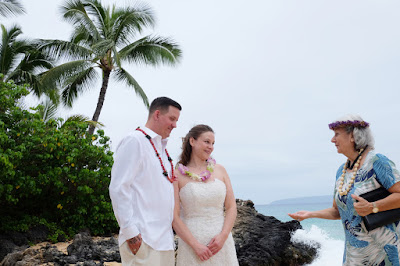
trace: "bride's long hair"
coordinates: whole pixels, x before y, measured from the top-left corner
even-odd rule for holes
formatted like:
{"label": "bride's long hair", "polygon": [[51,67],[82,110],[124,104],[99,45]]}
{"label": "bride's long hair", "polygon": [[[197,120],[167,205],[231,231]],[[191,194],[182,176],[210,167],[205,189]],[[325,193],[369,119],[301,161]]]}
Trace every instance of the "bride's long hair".
{"label": "bride's long hair", "polygon": [[189,162],[191,158],[192,148],[190,144],[190,138],[193,138],[197,140],[197,139],[201,134],[206,132],[210,132],[214,133],[213,129],[210,126],[201,124],[193,127],[187,134],[183,139],[182,148],[182,152],[179,158],[179,162],[177,162],[186,166]]}

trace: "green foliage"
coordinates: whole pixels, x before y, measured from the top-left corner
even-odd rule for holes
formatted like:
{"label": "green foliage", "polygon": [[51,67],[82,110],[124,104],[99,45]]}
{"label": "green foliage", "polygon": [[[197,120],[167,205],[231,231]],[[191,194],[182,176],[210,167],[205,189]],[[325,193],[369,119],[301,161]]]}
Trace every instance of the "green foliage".
{"label": "green foliage", "polygon": [[103,130],[98,130],[94,136],[87,133],[88,123],[77,120],[67,120],[64,124],[62,118],[54,119],[44,122],[38,112],[25,110],[18,107],[18,101],[29,92],[24,87],[18,86],[11,82],[7,83],[0,82],[0,216],[0,231],[26,231],[32,226],[41,224],[47,226],[51,233],[50,239],[55,242],[59,236],[71,236],[79,230],[85,228],[89,229],[93,234],[97,235],[116,231],[118,227],[114,217],[108,191],[113,160],[109,145],[109,137],[105,136]]}

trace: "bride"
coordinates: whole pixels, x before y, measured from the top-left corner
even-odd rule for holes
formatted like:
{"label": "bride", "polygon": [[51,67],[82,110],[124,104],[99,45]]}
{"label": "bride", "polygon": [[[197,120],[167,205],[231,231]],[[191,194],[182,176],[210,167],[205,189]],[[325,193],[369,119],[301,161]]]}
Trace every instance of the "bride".
{"label": "bride", "polygon": [[177,174],[177,181],[174,182],[175,200],[173,227],[179,238],[178,242],[177,265],[213,265],[217,266],[224,265],[238,265],[234,243],[231,232],[237,213],[235,200],[229,177],[224,167],[218,163],[210,156],[214,148],[214,132],[208,125],[197,125],[191,129],[184,139]]}

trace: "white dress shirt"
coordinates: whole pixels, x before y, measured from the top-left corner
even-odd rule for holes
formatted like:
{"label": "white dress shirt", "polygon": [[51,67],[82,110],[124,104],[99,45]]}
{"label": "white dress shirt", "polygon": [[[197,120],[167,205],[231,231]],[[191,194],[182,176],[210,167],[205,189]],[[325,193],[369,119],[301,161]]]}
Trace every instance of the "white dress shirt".
{"label": "white dress shirt", "polygon": [[[121,141],[117,148],[114,159],[111,175],[112,176],[109,188],[114,213],[120,227],[119,238],[119,244],[120,246],[127,240],[138,235],[140,233],[144,242],[145,242],[154,249],[162,251],[174,249],[174,239],[172,227],[174,204],[174,197],[173,186],[164,175],[160,162],[150,142],[142,132],[136,130]],[[171,165],[166,155],[165,150],[168,141],[148,128],[144,127],[142,129],[150,136],[157,150],[161,157],[166,170],[171,174]]]}

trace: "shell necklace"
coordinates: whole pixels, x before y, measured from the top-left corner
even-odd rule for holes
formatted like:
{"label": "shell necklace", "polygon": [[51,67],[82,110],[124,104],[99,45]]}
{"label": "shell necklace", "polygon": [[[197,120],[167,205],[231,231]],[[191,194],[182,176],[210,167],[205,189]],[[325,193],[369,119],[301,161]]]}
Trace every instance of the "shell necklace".
{"label": "shell necklace", "polygon": [[359,152],[358,158],[355,164],[354,165],[353,175],[346,189],[343,190],[344,179],[348,165],[350,165],[350,160],[348,159],[343,168],[342,174],[339,182],[339,186],[338,190],[340,195],[343,196],[347,195],[353,185],[353,184],[355,181],[356,176],[358,168],[360,164],[361,158],[362,160],[362,156],[361,154],[363,153],[364,149],[361,149]]}
{"label": "shell necklace", "polygon": [[189,171],[188,167],[187,167],[182,164],[180,164],[178,165],[178,169],[181,173],[182,174],[187,176],[196,181],[203,182],[209,178],[214,170],[214,169],[216,162],[212,157],[210,157],[206,160],[207,164],[208,162],[206,170],[199,174],[196,174]]}

